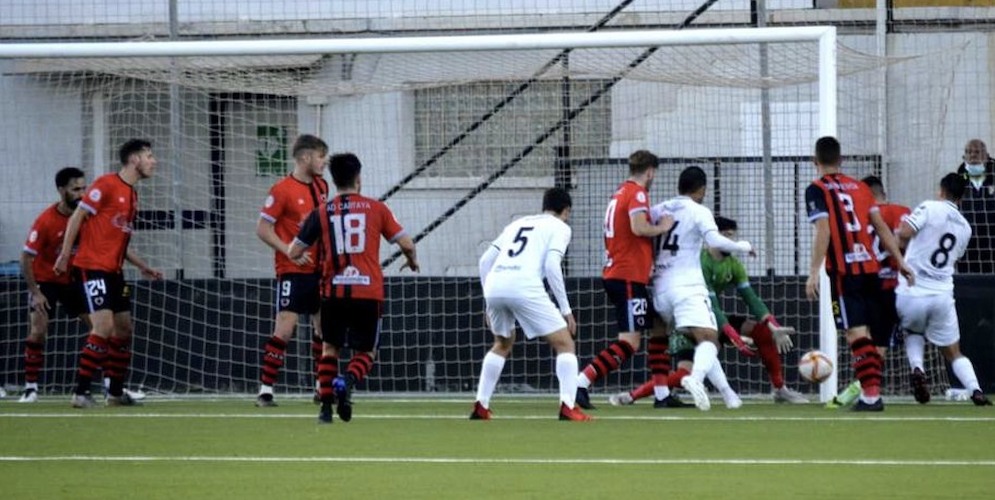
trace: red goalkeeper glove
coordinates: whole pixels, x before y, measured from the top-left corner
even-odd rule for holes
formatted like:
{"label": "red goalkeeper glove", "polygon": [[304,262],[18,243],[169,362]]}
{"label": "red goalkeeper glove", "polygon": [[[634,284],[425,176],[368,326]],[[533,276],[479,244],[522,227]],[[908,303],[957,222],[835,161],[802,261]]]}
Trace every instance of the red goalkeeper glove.
{"label": "red goalkeeper glove", "polygon": [[736,330],[731,325],[727,323],[722,328],[723,333],[731,340],[739,352],[748,357],[756,357],[757,355],[756,351],[746,343]]}

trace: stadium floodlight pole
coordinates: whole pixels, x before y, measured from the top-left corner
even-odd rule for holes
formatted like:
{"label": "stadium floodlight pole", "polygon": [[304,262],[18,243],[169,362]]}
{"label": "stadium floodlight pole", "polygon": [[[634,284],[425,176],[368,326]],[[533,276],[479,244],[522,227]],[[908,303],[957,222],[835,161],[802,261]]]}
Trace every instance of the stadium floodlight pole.
{"label": "stadium floodlight pole", "polygon": [[[837,57],[836,32],[834,28],[819,39],[819,112],[820,136],[837,136],[837,119],[836,115],[837,101]],[[837,340],[838,335],[831,303],[831,285],[823,264],[820,270],[819,327],[820,349],[829,356],[835,368],[827,379],[820,386],[820,402],[826,402],[836,395],[838,385],[839,361]]]}

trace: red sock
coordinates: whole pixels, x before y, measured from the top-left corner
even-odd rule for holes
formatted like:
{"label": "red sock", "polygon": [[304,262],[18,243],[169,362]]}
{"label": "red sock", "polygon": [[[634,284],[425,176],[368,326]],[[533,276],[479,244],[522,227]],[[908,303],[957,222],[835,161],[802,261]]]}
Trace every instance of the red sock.
{"label": "red sock", "polygon": [[108,340],[99,336],[94,333],[90,333],[86,340],[83,348],[81,352],[77,376],[77,383],[75,394],[81,395],[87,393],[90,389],[94,372],[101,368],[108,353]]}
{"label": "red sock", "polygon": [[313,333],[311,341],[312,356],[314,361],[314,371],[316,378],[320,370],[320,362],[323,355],[322,337],[317,333]]}
{"label": "red sock", "polygon": [[334,392],[333,385],[333,381],[338,375],[338,357],[334,356],[322,356],[319,360],[318,378],[319,384],[319,395],[323,403],[330,403]]}
{"label": "red sock", "polygon": [[43,366],[44,354],[43,355],[44,344],[40,342],[35,342],[28,340],[25,344],[25,382],[38,384],[39,374]]}
{"label": "red sock", "polygon": [[671,372],[668,376],[668,386],[671,388],[677,388],[681,387],[681,380],[690,374],[690,372],[683,368],[679,368]]}
{"label": "red sock", "polygon": [[363,351],[353,356],[347,368],[347,373],[351,376],[353,384],[358,384],[367,376],[373,365],[373,360],[371,356]]}
{"label": "red sock", "polygon": [[644,383],[635,389],[629,392],[629,394],[634,401],[650,396],[654,394],[654,388],[655,382],[651,380]]}
{"label": "red sock", "polygon": [[772,384],[776,388],[780,388],[784,386],[783,372],[781,357],[773,340],[772,334],[766,322],[760,322],[754,327],[751,335],[757,347],[762,362],[768,374]]}
{"label": "red sock", "polygon": [[600,352],[597,356],[588,366],[584,368],[583,372],[592,383],[599,378],[604,376],[616,369],[635,353],[633,347],[626,341],[619,340],[613,343],[607,348]]}
{"label": "red sock", "polygon": [[867,337],[859,337],[852,342],[850,346],[853,358],[853,364],[855,375],[860,382],[863,394],[868,397],[876,397],[880,395],[880,388],[882,380],[882,358],[875,347],[871,338]]}
{"label": "red sock", "polygon": [[103,366],[105,375],[110,379],[110,386],[108,391],[111,396],[121,396],[128,368],[131,360],[130,339],[123,339],[113,336],[108,340],[109,350]]}
{"label": "red sock", "polygon": [[654,337],[649,339],[647,343],[648,363],[652,376],[652,381],[655,386],[666,386],[668,381],[668,375],[670,371],[670,356],[668,352],[669,346],[667,337]]}
{"label": "red sock", "polygon": [[271,386],[275,385],[280,369],[284,363],[286,349],[289,343],[273,335],[268,341],[265,347],[261,377],[261,384]]}

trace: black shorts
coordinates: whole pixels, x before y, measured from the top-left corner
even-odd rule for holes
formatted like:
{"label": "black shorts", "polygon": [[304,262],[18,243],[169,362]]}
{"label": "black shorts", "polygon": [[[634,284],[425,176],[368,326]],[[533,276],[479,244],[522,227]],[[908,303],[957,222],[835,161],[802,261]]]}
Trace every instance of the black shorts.
{"label": "black shorts", "polygon": [[[70,283],[66,284],[49,282],[39,282],[38,286],[40,290],[45,297],[49,305],[50,317],[54,317],[51,313],[55,311],[57,304],[61,304],[61,310],[69,317],[76,317],[86,313],[79,285],[75,283]],[[32,293],[28,292],[28,305],[31,309]]]}
{"label": "black shorts", "polygon": [[287,273],[278,277],[277,282],[277,312],[286,311],[302,314],[314,314],[318,312],[320,307],[320,292],[319,288],[320,274]]}
{"label": "black shorts", "polygon": [[122,273],[111,273],[95,270],[87,270],[79,269],[77,273],[77,280],[82,291],[82,297],[85,302],[87,312],[92,313],[99,310],[108,309],[115,313],[130,312],[131,306],[131,287],[125,283]]}
{"label": "black shorts", "polygon": [[829,277],[831,288],[832,309],[837,329],[846,330],[863,326],[871,330],[878,324],[881,316],[881,291],[880,282],[876,274],[852,275],[831,275]]}
{"label": "black shorts", "polygon": [[342,298],[326,298],[321,303],[321,326],[323,342],[330,344],[338,348],[348,347],[357,352],[372,352],[378,349],[380,337],[382,302],[377,300]]}
{"label": "black shorts", "polygon": [[649,310],[649,297],[646,285],[622,280],[607,279],[602,282],[609,300],[615,307],[617,327],[620,333],[633,332],[643,333],[653,327],[653,320]]}
{"label": "black shorts", "polygon": [[879,311],[875,324],[871,325],[871,335],[875,345],[881,347],[890,347],[892,338],[898,323],[894,289],[880,290],[879,297]]}

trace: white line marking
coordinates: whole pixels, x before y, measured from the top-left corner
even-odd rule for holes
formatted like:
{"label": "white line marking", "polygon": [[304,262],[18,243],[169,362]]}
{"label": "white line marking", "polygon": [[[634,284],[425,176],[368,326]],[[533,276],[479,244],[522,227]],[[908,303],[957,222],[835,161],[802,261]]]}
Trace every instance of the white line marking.
{"label": "white line marking", "polygon": [[[613,421],[713,421],[736,422],[776,421],[793,422],[835,422],[846,421],[865,422],[869,421],[892,422],[995,422],[995,417],[918,417],[854,416],[846,415],[821,417],[735,416],[708,416],[689,411],[687,416],[660,415],[656,416],[612,415],[596,416],[596,420]],[[299,413],[114,413],[98,411],[67,413],[0,413],[0,418],[109,418],[132,419],[314,419],[316,415]],[[439,414],[357,414],[357,418],[375,420],[468,420],[467,415]],[[493,420],[555,420],[558,416],[553,415],[525,415],[495,416]]]}
{"label": "white line marking", "polygon": [[487,464],[558,465],[755,465],[825,465],[904,466],[972,466],[995,467],[995,460],[909,460],[887,459],[663,459],[575,459],[440,457],[435,458],[423,457],[241,457],[219,456],[105,456],[67,455],[63,456],[0,456],[0,462],[58,462],[62,461],[147,462],[239,462],[262,463],[272,462],[291,463],[404,463],[427,464]]}

